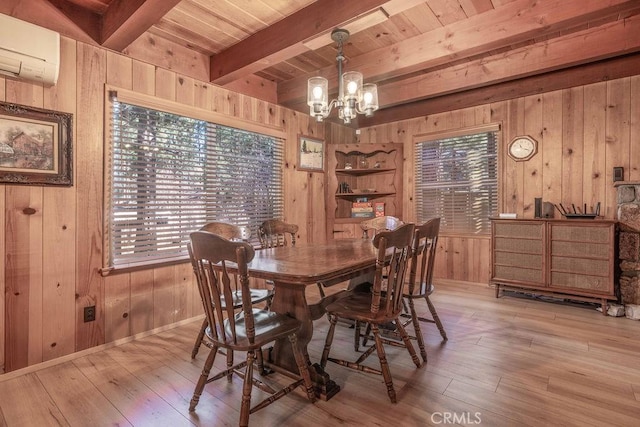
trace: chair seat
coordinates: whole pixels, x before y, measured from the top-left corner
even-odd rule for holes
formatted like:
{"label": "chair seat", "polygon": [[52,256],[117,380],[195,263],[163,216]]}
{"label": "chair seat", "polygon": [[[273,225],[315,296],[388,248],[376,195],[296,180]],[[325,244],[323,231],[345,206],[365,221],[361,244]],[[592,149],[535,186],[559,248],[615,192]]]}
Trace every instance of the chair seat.
{"label": "chair seat", "polygon": [[371,323],[382,324],[390,322],[397,318],[401,312],[383,312],[383,310],[375,314],[371,313],[372,294],[367,292],[353,291],[345,291],[347,295],[330,304],[326,307],[326,311],[331,314],[341,317],[347,317],[353,320]]}
{"label": "chair seat", "polygon": [[[270,305],[270,302],[273,296],[273,290],[253,288],[249,288],[252,304],[257,304],[266,300],[266,308],[268,309]],[[191,357],[195,359],[199,351],[200,346],[202,343],[208,323],[206,319],[203,322],[200,330],[193,347]],[[232,308],[237,309],[242,307],[242,290],[235,290],[232,292],[233,296],[233,303]],[[224,297],[220,297],[221,307],[224,311],[228,308]]]}
{"label": "chair seat", "polygon": [[[273,290],[266,289],[250,288],[250,292],[251,302],[255,304],[265,301],[271,298],[273,294]],[[242,306],[242,290],[237,290],[233,292],[233,307],[237,308]],[[226,302],[223,296],[221,299],[224,308],[226,308]]]}
{"label": "chair seat", "polygon": [[[233,328],[228,318],[224,323],[226,339],[223,341],[214,337],[211,330],[210,325],[206,330],[206,335],[215,345],[227,348],[233,346],[234,350],[242,351],[259,348],[265,344],[281,338],[285,338],[292,333],[296,333],[299,329],[301,325],[300,321],[287,315],[254,308],[252,310],[254,318],[255,338],[253,343],[249,342],[246,331],[245,317],[243,311],[234,316],[235,324],[236,340],[234,343],[232,332]],[[223,337],[223,334],[218,333],[218,337]]]}

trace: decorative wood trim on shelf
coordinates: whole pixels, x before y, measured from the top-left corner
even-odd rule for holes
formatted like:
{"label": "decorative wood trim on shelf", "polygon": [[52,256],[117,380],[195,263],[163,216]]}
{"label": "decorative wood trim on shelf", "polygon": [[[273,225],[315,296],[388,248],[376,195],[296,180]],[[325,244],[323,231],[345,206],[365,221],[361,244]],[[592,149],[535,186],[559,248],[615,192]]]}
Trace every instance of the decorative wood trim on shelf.
{"label": "decorative wood trim on shelf", "polygon": [[338,197],[348,198],[353,197],[382,197],[397,194],[394,192],[352,192],[350,193],[336,193],[335,196]]}
{"label": "decorative wood trim on shelf", "polygon": [[371,217],[368,218],[364,217],[348,217],[344,218],[335,218],[335,224],[357,224],[365,220],[369,220],[373,218]]}
{"label": "decorative wood trim on shelf", "polygon": [[362,175],[368,175],[378,173],[383,173],[394,172],[397,170],[393,168],[369,168],[367,169],[336,169],[335,172],[337,174],[341,174],[357,176]]}

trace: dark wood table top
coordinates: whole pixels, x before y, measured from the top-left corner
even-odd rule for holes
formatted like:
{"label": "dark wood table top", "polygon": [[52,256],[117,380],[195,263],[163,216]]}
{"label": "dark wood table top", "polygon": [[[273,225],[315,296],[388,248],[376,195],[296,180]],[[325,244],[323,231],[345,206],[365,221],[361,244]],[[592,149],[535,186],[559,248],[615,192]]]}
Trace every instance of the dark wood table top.
{"label": "dark wood table top", "polygon": [[300,245],[257,250],[254,258],[248,266],[250,276],[270,280],[281,283],[296,284],[303,286],[322,283],[328,286],[375,269],[376,250],[370,239],[346,239],[336,240],[326,244]]}

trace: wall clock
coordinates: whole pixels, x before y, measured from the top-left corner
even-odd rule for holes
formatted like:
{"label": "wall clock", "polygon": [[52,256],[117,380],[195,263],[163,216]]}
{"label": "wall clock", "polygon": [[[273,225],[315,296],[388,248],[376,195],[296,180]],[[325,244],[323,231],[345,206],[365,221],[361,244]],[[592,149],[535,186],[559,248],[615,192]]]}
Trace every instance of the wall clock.
{"label": "wall clock", "polygon": [[513,160],[518,161],[524,161],[528,160],[534,156],[537,152],[537,141],[531,137],[526,135],[524,136],[518,136],[514,138],[509,144],[508,149],[508,154]]}

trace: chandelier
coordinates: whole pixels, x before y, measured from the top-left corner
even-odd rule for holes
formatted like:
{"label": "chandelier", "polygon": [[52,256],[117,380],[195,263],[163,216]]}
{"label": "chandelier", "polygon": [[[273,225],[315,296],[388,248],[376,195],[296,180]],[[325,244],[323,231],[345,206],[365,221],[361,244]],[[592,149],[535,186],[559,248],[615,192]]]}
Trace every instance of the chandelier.
{"label": "chandelier", "polygon": [[349,32],[344,29],[334,29],[331,34],[331,38],[339,45],[336,58],[338,65],[338,99],[328,100],[328,80],[323,77],[313,77],[308,80],[308,86],[307,103],[310,108],[310,115],[320,122],[329,115],[334,107],[338,109],[338,116],[347,125],[360,113],[370,118],[379,107],[377,91],[377,86],[373,84],[363,84],[363,74],[356,71],[343,72],[343,44],[349,37]]}

